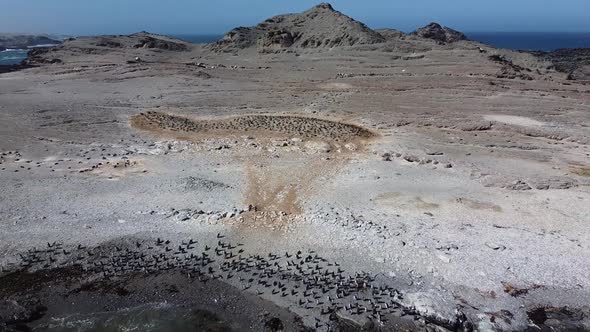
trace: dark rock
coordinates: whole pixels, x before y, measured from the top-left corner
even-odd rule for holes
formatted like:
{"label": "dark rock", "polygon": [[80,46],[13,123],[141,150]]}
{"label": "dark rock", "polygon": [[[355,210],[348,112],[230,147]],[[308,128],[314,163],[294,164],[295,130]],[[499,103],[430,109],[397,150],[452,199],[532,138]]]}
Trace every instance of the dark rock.
{"label": "dark rock", "polygon": [[501,64],[502,66],[496,77],[501,78],[513,79],[517,78],[525,80],[533,80],[533,77],[527,73],[533,72],[529,69],[515,64],[511,61],[500,55],[491,55],[487,58],[494,62]]}
{"label": "dark rock", "polygon": [[405,160],[408,162],[419,162],[420,160],[419,158],[413,155],[404,155],[403,158]]}
{"label": "dark rock", "polygon": [[527,315],[531,321],[535,324],[539,331],[584,331],[588,329],[588,327],[584,322],[589,313],[587,308],[582,309],[562,307],[537,307],[527,310]]}
{"label": "dark rock", "polygon": [[292,46],[294,42],[294,36],[288,31],[284,29],[278,29],[276,30],[268,31],[258,40],[258,44],[259,48],[264,49],[279,49],[279,50],[288,48]]}
{"label": "dark rock", "polygon": [[405,33],[399,30],[393,29],[381,29],[377,30],[374,30],[382,36],[388,41],[394,41],[396,40],[405,39],[406,35]]}
{"label": "dark rock", "polygon": [[532,189],[528,184],[523,181],[519,180],[518,180],[516,181],[515,181],[510,184],[504,186],[504,188],[511,190],[530,190]]}
{"label": "dark rock", "polygon": [[442,27],[439,23],[431,23],[424,27],[418,29],[412,33],[413,36],[417,36],[422,38],[431,39],[443,43],[451,43],[456,42],[462,40],[467,40],[467,38],[464,34],[460,32],[446,27]]}
{"label": "dark rock", "polygon": [[568,74],[567,78],[570,80],[590,80],[590,48],[574,48],[570,49],[560,49],[550,52],[530,52],[534,55],[541,59],[552,63],[554,69],[560,72]]}
{"label": "dark rock", "polygon": [[265,328],[269,331],[274,332],[283,331],[284,329],[284,325],[282,321],[278,318],[274,317],[275,318],[272,318],[265,323]]}
{"label": "dark rock", "polygon": [[17,71],[30,68],[33,68],[34,66],[24,63],[20,63],[22,64],[12,65],[0,65],[0,74]]}
{"label": "dark rock", "polygon": [[57,45],[61,43],[59,40],[53,39],[47,36],[37,35],[22,35],[4,34],[0,34],[0,49],[5,49],[9,48],[14,49],[26,49],[32,46],[41,45]]}
{"label": "dark rock", "polygon": [[37,303],[29,303],[25,304],[14,301],[8,300],[0,300],[0,328],[2,323],[6,325],[13,325],[21,323],[26,323],[31,322],[40,318],[44,315],[47,310],[47,308]]}
{"label": "dark rock", "polygon": [[137,44],[133,45],[134,48],[140,48],[157,49],[171,51],[187,51],[188,49],[187,45],[180,43],[167,40],[160,39],[148,36],[139,40]]}

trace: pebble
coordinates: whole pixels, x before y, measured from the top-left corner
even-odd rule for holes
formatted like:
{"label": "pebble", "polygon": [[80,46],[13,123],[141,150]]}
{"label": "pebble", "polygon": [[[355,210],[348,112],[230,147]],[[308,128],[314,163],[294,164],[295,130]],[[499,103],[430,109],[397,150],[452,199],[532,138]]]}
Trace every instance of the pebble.
{"label": "pebble", "polygon": [[449,257],[445,255],[438,255],[437,257],[442,261],[446,263],[450,263],[451,260],[450,257]]}
{"label": "pebble", "polygon": [[505,250],[506,248],[505,246],[501,245],[491,242],[486,242],[485,245],[490,248],[494,250]]}

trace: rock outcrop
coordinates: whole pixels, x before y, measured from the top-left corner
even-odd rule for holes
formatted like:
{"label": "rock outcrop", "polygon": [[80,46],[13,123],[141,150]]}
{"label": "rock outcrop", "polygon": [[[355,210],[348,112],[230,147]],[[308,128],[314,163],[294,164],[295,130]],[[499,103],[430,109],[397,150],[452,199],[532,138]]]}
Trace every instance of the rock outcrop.
{"label": "rock outcrop", "polygon": [[431,23],[426,26],[418,29],[411,34],[411,35],[427,39],[431,39],[441,43],[451,43],[463,40],[467,40],[467,37],[462,33],[458,31],[451,29],[447,27],[444,27],[437,23]]}
{"label": "rock outcrop", "polygon": [[387,29],[382,29],[374,30],[382,36],[388,41],[393,41],[403,39],[406,37],[406,33],[403,32],[399,30],[386,28]]}
{"label": "rock outcrop", "polygon": [[533,77],[529,74],[533,72],[531,69],[516,64],[511,61],[503,56],[499,55],[492,55],[487,58],[494,62],[501,64],[502,66],[496,77],[498,78],[517,79],[515,78],[526,80],[533,80]]}
{"label": "rock outcrop", "polygon": [[531,53],[543,60],[551,62],[557,71],[568,74],[568,79],[575,80],[590,80],[590,48],[577,48],[575,49],[560,49],[550,52],[533,52]]}
{"label": "rock outcrop", "polygon": [[29,65],[47,64],[67,62],[67,59],[81,55],[99,55],[114,54],[118,52],[122,54],[136,53],[135,56],[167,52],[182,52],[189,51],[193,48],[190,43],[160,35],[152,34],[145,32],[141,32],[126,36],[121,35],[117,36],[112,35],[106,36],[71,38],[66,39],[61,45],[55,47],[35,49],[29,51],[28,57],[25,63]]}
{"label": "rock outcrop", "polygon": [[0,50],[7,49],[27,49],[27,48],[39,45],[56,45],[61,43],[61,41],[51,38],[47,36],[39,35],[26,35],[4,34],[0,34]]}
{"label": "rock outcrop", "polygon": [[211,49],[217,52],[235,52],[247,48],[256,47],[259,52],[281,52],[293,49],[310,49],[340,47],[368,44],[382,43],[386,40],[382,35],[372,30],[365,25],[333,9],[330,4],[322,3],[300,14],[293,14],[281,15],[270,18],[254,27],[239,27],[230,31],[219,41],[210,45]]}

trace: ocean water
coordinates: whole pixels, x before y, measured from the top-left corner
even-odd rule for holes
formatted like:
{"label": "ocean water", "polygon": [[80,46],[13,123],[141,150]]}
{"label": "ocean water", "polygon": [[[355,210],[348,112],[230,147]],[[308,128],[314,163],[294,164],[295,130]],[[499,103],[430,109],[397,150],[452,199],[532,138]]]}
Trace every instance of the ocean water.
{"label": "ocean water", "polygon": [[185,34],[176,34],[174,35],[170,35],[170,37],[176,38],[188,42],[197,44],[202,43],[210,43],[218,40],[224,36],[220,35],[207,35]]}
{"label": "ocean water", "polygon": [[24,50],[16,49],[18,50],[9,49],[4,51],[0,51],[0,65],[11,65],[18,64],[27,57],[27,54],[28,50]]}
{"label": "ocean water", "polygon": [[537,51],[551,51],[563,48],[590,48],[590,32],[586,33],[574,33],[536,32],[474,32],[472,33],[465,33],[469,39],[477,41],[499,48],[503,48],[516,50]]}

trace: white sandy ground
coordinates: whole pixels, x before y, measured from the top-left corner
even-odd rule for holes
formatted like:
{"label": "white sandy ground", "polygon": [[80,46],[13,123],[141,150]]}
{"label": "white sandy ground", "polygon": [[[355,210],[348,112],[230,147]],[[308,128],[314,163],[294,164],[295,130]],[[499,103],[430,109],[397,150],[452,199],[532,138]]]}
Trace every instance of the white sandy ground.
{"label": "white sandy ground", "polygon": [[528,127],[542,126],[546,124],[545,123],[529,118],[520,116],[508,115],[490,115],[485,115],[484,118],[485,120],[501,122],[503,123],[521,126]]}
{"label": "white sandy ground", "polygon": [[[53,241],[93,244],[125,236],[180,238],[206,236],[222,232],[252,252],[279,252],[311,249],[342,264],[348,271],[376,272],[405,290],[408,301],[423,310],[451,317],[460,304],[479,327],[518,331],[530,324],[525,310],[540,305],[581,308],[590,305],[590,225],[589,154],[589,86],[566,82],[559,76],[543,76],[531,81],[496,79],[499,67],[474,50],[431,50],[420,60],[393,59],[389,52],[346,52],[322,54],[248,56],[210,55],[197,49],[185,54],[170,56],[158,63],[138,65],[123,64],[136,54],[101,55],[100,62],[116,66],[98,67],[96,55],[74,59],[76,64],[54,65],[0,76],[0,151],[18,151],[18,157],[6,153],[0,166],[0,262],[16,262],[18,252]],[[361,124],[380,135],[354,152],[341,146],[328,153],[312,151],[305,141],[284,137],[287,147],[244,132],[226,139],[214,138],[194,143],[131,128],[129,117],[149,109],[197,118],[259,113],[317,116]],[[298,212],[284,217],[271,206],[256,219],[222,218],[222,213],[250,204],[252,175],[260,181],[255,197],[262,198],[295,186]],[[199,78],[182,63],[194,59],[227,68],[206,69],[212,79]],[[170,215],[171,209],[203,209],[214,217],[181,219]],[[122,155],[133,163],[127,168],[104,167],[84,173],[78,172],[104,161],[121,162]],[[491,322],[492,315],[506,309],[515,316],[511,323]],[[532,288],[526,296],[514,297],[505,292],[506,282],[518,288]],[[337,74],[345,70],[360,76],[336,79]],[[199,178],[195,186],[187,187],[188,177]],[[391,153],[391,161],[383,161],[383,153]],[[231,70],[230,65],[241,65],[245,69]],[[294,303],[281,303],[299,311]]]}

